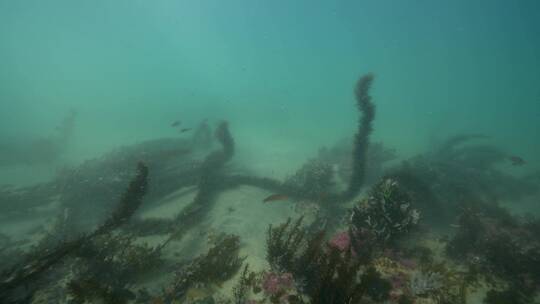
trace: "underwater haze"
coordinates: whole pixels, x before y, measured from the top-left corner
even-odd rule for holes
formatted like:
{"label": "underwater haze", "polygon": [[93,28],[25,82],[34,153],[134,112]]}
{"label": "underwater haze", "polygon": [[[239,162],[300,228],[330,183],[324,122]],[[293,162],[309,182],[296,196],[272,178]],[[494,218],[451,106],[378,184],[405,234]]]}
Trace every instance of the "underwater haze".
{"label": "underwater haze", "polygon": [[206,118],[230,120],[245,149],[252,148],[254,153],[288,152],[285,158],[303,157],[319,145],[347,135],[354,127],[352,84],[361,73],[372,72],[378,77],[374,90],[378,117],[374,136],[407,154],[423,149],[429,142],[453,133],[470,132],[486,134],[532,163],[538,163],[540,119],[540,57],[540,10],[537,1],[379,1],[343,1],[315,4],[310,1],[98,1],[23,1],[0,2],[0,49],[1,137],[21,139],[47,135],[69,111],[75,110],[79,115],[67,156],[78,161],[117,145],[155,137],[175,135],[167,125],[178,118],[190,125]]}
{"label": "underwater haze", "polygon": [[[540,166],[540,1],[530,0],[406,0],[271,1],[253,0],[105,0],[81,1],[0,0],[0,212],[0,261],[0,303],[322,303],[511,303],[534,303],[540,286],[539,238]],[[122,266],[105,264],[107,255],[124,246],[136,252]],[[317,262],[307,263],[301,250],[288,243],[291,239],[320,250]],[[411,237],[411,242],[433,253],[428,260],[446,264],[426,264],[422,250],[397,245]],[[87,269],[113,269],[113,281]],[[61,286],[43,283],[44,276],[72,282]],[[519,250],[503,248],[506,241],[494,236],[508,236]],[[218,251],[223,263],[205,265]],[[471,232],[482,230],[489,236],[467,239]],[[158,267],[172,270],[148,275],[145,270]],[[381,258],[401,266],[382,269]],[[156,264],[129,264],[141,257]],[[67,267],[86,269],[66,275]],[[339,265],[355,270],[347,276]],[[325,233],[316,245],[318,229]],[[219,269],[223,275],[213,276],[211,269]],[[314,274],[333,273],[328,279]],[[492,275],[480,279],[477,272]],[[59,253],[44,257],[39,252]]]}

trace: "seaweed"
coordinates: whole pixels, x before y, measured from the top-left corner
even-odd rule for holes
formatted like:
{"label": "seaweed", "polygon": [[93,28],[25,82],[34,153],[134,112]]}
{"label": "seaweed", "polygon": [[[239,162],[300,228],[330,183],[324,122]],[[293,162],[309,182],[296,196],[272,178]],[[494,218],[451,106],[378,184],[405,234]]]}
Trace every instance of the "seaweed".
{"label": "seaweed", "polygon": [[[235,145],[226,122],[221,123],[214,134],[222,148],[211,153],[201,162],[185,156],[190,154],[191,146],[208,144],[208,124],[201,125],[199,134],[190,141],[174,140],[155,140],[131,147],[124,147],[99,159],[89,161],[76,168],[63,171],[53,182],[43,185],[42,189],[28,187],[28,193],[18,196],[8,191],[8,197],[27,203],[36,195],[46,197],[59,195],[62,209],[70,209],[70,223],[66,223],[65,231],[84,231],[88,227],[101,222],[93,232],[68,240],[68,236],[54,235],[60,239],[60,244],[52,247],[47,240],[31,254],[27,256],[26,262],[18,264],[19,270],[7,271],[0,285],[0,298],[11,296],[13,290],[34,281],[42,273],[74,253],[82,254],[86,250],[86,263],[103,266],[107,255],[88,245],[122,225],[128,231],[140,234],[171,232],[170,237],[162,246],[173,240],[179,239],[192,227],[200,222],[210,209],[221,191],[242,184],[248,184],[286,194],[295,199],[315,199],[322,203],[340,203],[354,198],[365,183],[367,153],[375,112],[369,92],[374,77],[370,74],[360,78],[356,86],[355,95],[358,109],[361,114],[352,152],[352,171],[347,189],[342,192],[335,192],[331,187],[332,169],[327,163],[314,161],[299,169],[295,175],[285,183],[271,179],[237,175],[226,175],[223,169],[225,165],[234,155]],[[272,258],[274,267],[281,269],[292,268],[299,278],[311,279],[312,293],[316,284],[333,284],[343,286],[338,288],[323,285],[327,293],[344,294],[336,298],[345,299],[351,295],[346,289],[354,285],[353,275],[359,268],[350,266],[360,264],[353,256],[350,250],[346,255],[324,244],[324,230],[309,237],[301,226],[301,219],[291,226],[287,224],[279,234],[273,234],[269,229],[269,239],[274,238],[276,248],[269,250],[269,257],[281,250],[288,253],[284,256]],[[127,168],[135,159],[141,159],[152,165],[153,170],[151,200],[155,200],[179,188],[195,185],[199,191],[194,200],[172,220],[139,220],[131,226],[125,225],[139,207],[148,187],[148,169],[141,163],[134,178]],[[206,266],[230,265],[228,271],[221,271],[223,276],[229,276],[233,268],[239,268],[237,255],[211,249],[205,258],[219,254],[221,258],[213,257],[214,263],[202,257],[180,267],[175,276],[175,281],[167,297],[179,297],[194,282],[207,283],[224,279],[211,275],[214,270]],[[73,293],[83,299],[99,297],[107,301],[114,299],[120,302],[131,297],[125,287],[131,282],[125,278],[115,282],[102,281],[90,273],[84,273],[70,284]],[[108,198],[120,195],[117,187],[130,178],[131,182],[115,210],[107,211]],[[227,251],[237,251],[238,241],[233,242],[229,237],[228,242],[215,246]],[[108,265],[119,272],[115,276],[124,277],[121,265]],[[313,274],[318,273],[327,275],[328,282],[322,282],[323,275],[307,278],[308,273]],[[84,295],[84,287],[92,286],[96,294]],[[102,216],[101,221],[94,216],[100,211]],[[44,253],[37,251],[48,246],[49,250]],[[13,208],[13,213],[24,209]],[[134,227],[141,224],[142,229]]]}
{"label": "seaweed", "polygon": [[447,243],[446,250],[447,254],[452,257],[458,259],[466,258],[474,248],[474,244],[478,244],[481,240],[486,231],[483,231],[484,227],[478,218],[478,214],[469,208],[464,208],[459,219],[459,229],[452,239]]}
{"label": "seaweed", "polygon": [[351,303],[352,299],[357,297],[355,286],[356,275],[360,264],[352,260],[350,252],[344,256],[336,249],[323,245],[322,240],[323,233],[316,235],[308,240],[304,240],[305,233],[300,227],[301,219],[297,220],[294,225],[290,226],[290,218],[286,223],[276,228],[270,228],[269,237],[267,243],[268,252],[267,259],[273,270],[279,273],[292,273],[295,281],[297,281],[302,291],[308,295],[312,304],[319,303]]}
{"label": "seaweed", "polygon": [[441,144],[422,154],[412,158],[389,170],[387,176],[396,180],[411,190],[418,208],[425,214],[426,221],[435,226],[447,226],[459,215],[461,206],[475,203],[490,204],[505,200],[516,201],[540,193],[540,185],[533,179],[527,176],[521,177],[512,175],[504,171],[501,167],[508,158],[508,154],[502,149],[488,143],[479,143],[475,141],[486,138],[486,136],[475,134],[466,134],[452,137]]}
{"label": "seaweed", "polygon": [[460,227],[454,238],[447,245],[446,251],[449,256],[467,265],[474,276],[477,280],[481,278],[490,285],[498,287],[502,281],[510,289],[518,289],[523,296],[532,297],[537,293],[540,280],[540,239],[527,223],[522,223],[508,220],[508,215],[501,211],[493,212],[482,212],[482,209],[478,210],[464,209],[460,218]]}
{"label": "seaweed", "polygon": [[[318,201],[324,206],[332,204],[334,205],[348,201],[354,198],[359,192],[361,188],[365,183],[365,179],[369,144],[369,138],[372,131],[372,126],[375,116],[375,107],[369,94],[374,77],[371,73],[361,77],[356,84],[355,89],[355,95],[357,107],[359,111],[362,115],[358,123],[358,128],[354,137],[354,141],[352,155],[351,173],[348,183],[347,189],[341,192],[330,191],[326,193],[323,190],[329,189],[331,185],[330,178],[330,168],[326,162],[320,160],[307,163],[304,167],[299,169],[293,177],[289,181],[284,183],[274,179],[261,177],[241,175],[236,175],[228,176],[225,184],[229,187],[236,187],[240,185],[249,185],[265,189],[269,191],[285,194],[294,199],[305,199]],[[316,189],[317,185],[322,187],[322,189]]]}
{"label": "seaweed", "polygon": [[352,250],[342,250],[336,246],[332,246],[324,241],[324,230],[309,236],[301,225],[302,217],[293,223],[290,219],[285,223],[273,229],[270,225],[267,241],[267,259],[273,271],[284,274],[291,273],[300,291],[309,297],[311,304],[354,303],[359,303],[363,297],[369,297],[377,301],[386,299],[390,290],[390,283],[380,277],[376,270],[368,267],[366,271],[362,271],[362,265],[369,265],[370,259],[362,259]]}
{"label": "seaweed", "polygon": [[[221,123],[215,135],[224,149],[209,154],[202,162],[189,157],[191,148],[197,145],[197,141],[208,142],[209,124],[203,122],[193,140],[173,139],[162,139],[147,141],[131,147],[122,147],[95,160],[90,160],[75,168],[63,170],[53,182],[30,188],[21,189],[14,195],[13,191],[1,191],[0,196],[6,195],[11,204],[2,208],[10,208],[9,213],[23,213],[45,200],[50,203],[59,195],[63,208],[69,208],[73,219],[70,229],[75,234],[95,225],[111,211],[107,208],[109,199],[119,195],[118,186],[131,177],[129,166],[135,160],[142,160],[153,167],[152,190],[148,195],[148,200],[155,201],[181,188],[189,186],[198,186],[199,192],[195,201],[177,216],[176,224],[172,223],[168,230],[163,224],[153,233],[164,233],[176,229],[179,239],[187,228],[198,222],[189,220],[202,217],[220,191],[241,185],[251,185],[271,191],[285,194],[294,199],[307,199],[319,201],[325,206],[348,199],[360,189],[365,174],[357,171],[365,171],[366,154],[374,116],[374,107],[368,94],[374,77],[370,73],[358,81],[355,92],[358,109],[363,115],[359,122],[352,155],[353,168],[348,190],[341,194],[330,191],[326,193],[315,188],[320,185],[330,189],[330,169],[327,164],[321,163],[320,170],[306,170],[301,168],[298,173],[303,176],[302,183],[285,183],[269,178],[240,175],[226,175],[220,172],[222,167],[234,154],[234,141],[229,132],[227,123]],[[318,177],[311,174],[325,173]],[[148,225],[157,224],[153,222]]]}
{"label": "seaweed", "polygon": [[[200,171],[200,164],[189,154],[182,152],[189,150],[189,141],[180,139],[169,139],[165,138],[147,141],[131,146],[121,147],[107,153],[99,158],[88,160],[77,166],[70,168],[61,168],[54,179],[48,182],[26,187],[0,187],[0,200],[6,203],[0,206],[1,218],[16,219],[26,219],[38,216],[44,218],[53,216],[60,210],[69,209],[70,222],[68,229],[70,236],[74,237],[93,229],[107,219],[115,207],[111,200],[119,200],[125,186],[136,174],[133,165],[140,161],[152,168],[152,177],[149,181],[150,190],[145,196],[147,201],[152,201],[155,205],[162,198],[185,186],[196,185]],[[52,208],[42,208],[48,205]],[[52,206],[59,206],[58,210]]]}
{"label": "seaweed", "polygon": [[[350,180],[352,172],[352,162],[354,158],[350,152],[354,145],[354,138],[350,137],[339,141],[332,146],[320,148],[316,159],[332,166],[339,181],[346,181]],[[367,154],[365,184],[369,185],[374,183],[383,177],[385,164],[397,158],[396,150],[388,148],[381,142],[374,142],[369,145]]]}
{"label": "seaweed", "polygon": [[353,149],[352,153],[353,157],[352,166],[352,172],[347,189],[339,195],[340,201],[347,201],[352,199],[357,195],[364,183],[366,171],[367,155],[369,144],[369,137],[372,131],[372,124],[375,117],[375,107],[369,94],[372,84],[374,78],[373,74],[367,74],[359,79],[355,88],[355,95],[358,109],[363,115],[358,124],[358,130],[355,136]]}
{"label": "seaweed", "polygon": [[218,284],[230,278],[240,269],[244,259],[239,256],[239,249],[240,245],[238,236],[232,235],[225,235],[218,240],[208,251],[206,254],[199,256],[187,263],[179,265],[175,272],[172,284],[164,292],[160,299],[164,303],[171,303],[174,299],[178,300],[182,299],[189,288],[197,284]]}
{"label": "seaweed", "polygon": [[[161,247],[152,248],[146,245],[140,245],[134,244],[134,237],[130,235],[106,233],[83,245],[75,254],[77,258],[77,266],[72,274],[74,278],[69,282],[68,288],[76,300],[81,303],[88,298],[101,299],[106,303],[124,303],[136,296],[128,289],[134,282],[162,264],[161,253]],[[92,288],[80,288],[88,285]]]}
{"label": "seaweed", "polygon": [[357,303],[362,298],[361,285],[356,283],[356,277],[359,270],[359,264],[352,260],[350,253],[342,257],[338,250],[331,248],[328,253],[321,255],[318,264],[318,278],[306,278],[306,286],[305,290],[311,300],[311,304],[336,303]]}
{"label": "seaweed", "polygon": [[291,220],[290,218],[283,224],[275,228],[273,228],[271,224],[268,229],[267,238],[267,251],[266,258],[272,270],[279,272],[284,272],[293,271],[294,267],[302,248],[302,243],[305,237],[305,231],[301,227],[303,217],[299,217],[291,226]]}
{"label": "seaweed", "polygon": [[247,300],[248,292],[253,280],[252,273],[249,272],[249,264],[246,264],[243,270],[237,283],[233,288],[234,302],[236,304],[245,304]]}
{"label": "seaweed", "polygon": [[131,218],[135,211],[139,208],[142,203],[142,200],[147,191],[148,185],[148,168],[143,163],[139,163],[137,169],[138,172],[134,179],[129,183],[128,187],[122,196],[117,207],[103,225],[96,230],[93,234],[96,236],[116,228],[124,223]]}
{"label": "seaweed", "polygon": [[67,287],[70,294],[73,298],[70,303],[75,304],[82,304],[88,302],[100,301],[105,304],[124,304],[135,298],[135,295],[128,290],[115,287],[112,288],[96,280],[88,279],[86,280],[78,280],[69,282]]}
{"label": "seaweed", "polygon": [[412,298],[406,295],[401,295],[399,298],[397,303],[400,304],[414,304],[414,300],[410,299]]}
{"label": "seaweed", "polygon": [[336,248],[325,246],[320,248],[320,252],[310,265],[310,270],[306,271],[303,276],[298,276],[303,284],[303,290],[309,297],[312,304],[321,303],[319,304],[360,303],[366,297],[370,298],[374,301],[383,301],[388,299],[390,290],[392,289],[390,282],[382,278],[378,272],[372,267],[368,267],[362,271],[362,266],[364,262],[355,258],[352,251],[342,252]]}
{"label": "seaweed", "polygon": [[368,296],[373,300],[379,302],[385,301],[389,298],[389,294],[392,288],[391,283],[387,280],[383,279],[374,267],[369,267],[362,275],[360,279],[361,283],[359,287],[358,287],[360,291]]}
{"label": "seaweed", "polygon": [[215,137],[222,144],[222,149],[214,152],[207,156],[201,166],[201,171],[197,194],[191,203],[177,215],[174,221],[172,229],[172,234],[168,241],[181,239],[186,232],[193,226],[201,221],[211,207],[220,191],[223,190],[223,176],[221,170],[226,163],[233,157],[235,148],[234,140],[229,130],[227,122],[222,122],[215,131]]}
{"label": "seaweed", "polygon": [[121,199],[116,210],[112,213],[111,217],[92,233],[73,240],[60,243],[50,250],[42,252],[32,252],[25,257],[23,262],[19,263],[10,270],[3,273],[0,282],[0,299],[7,303],[13,300],[16,291],[27,286],[34,281],[43,273],[72,253],[79,249],[85,244],[97,237],[116,228],[126,222],[140,205],[147,190],[148,169],[143,163],[139,163],[137,168],[138,170],[137,174],[128,187]]}
{"label": "seaweed", "polygon": [[530,304],[534,303],[534,299],[529,295],[525,294],[521,291],[519,287],[511,287],[513,288],[508,288],[504,290],[489,290],[486,295],[483,301],[486,304],[506,304],[510,303],[515,304]]}
{"label": "seaweed", "polygon": [[283,184],[283,187],[290,189],[296,189],[298,197],[314,197],[312,198],[320,197],[331,190],[333,173],[330,165],[324,162],[323,162],[314,159],[307,162],[292,176],[286,179]]}

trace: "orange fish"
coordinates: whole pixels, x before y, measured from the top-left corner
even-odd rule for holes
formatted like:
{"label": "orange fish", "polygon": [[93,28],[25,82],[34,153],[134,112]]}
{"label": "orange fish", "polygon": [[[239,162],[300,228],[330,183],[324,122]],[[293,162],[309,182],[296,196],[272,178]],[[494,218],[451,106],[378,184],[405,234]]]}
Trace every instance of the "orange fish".
{"label": "orange fish", "polygon": [[264,199],[263,202],[268,202],[275,201],[286,200],[290,198],[286,195],[282,194],[272,194]]}

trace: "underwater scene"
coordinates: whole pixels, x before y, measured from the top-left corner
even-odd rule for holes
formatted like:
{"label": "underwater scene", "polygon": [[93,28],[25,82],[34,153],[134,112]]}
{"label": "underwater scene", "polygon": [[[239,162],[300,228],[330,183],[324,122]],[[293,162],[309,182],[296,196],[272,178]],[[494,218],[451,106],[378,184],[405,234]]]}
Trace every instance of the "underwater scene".
{"label": "underwater scene", "polygon": [[338,0],[334,1],[234,0],[0,0],[0,304],[28,303],[107,304],[540,304],[540,0]]}

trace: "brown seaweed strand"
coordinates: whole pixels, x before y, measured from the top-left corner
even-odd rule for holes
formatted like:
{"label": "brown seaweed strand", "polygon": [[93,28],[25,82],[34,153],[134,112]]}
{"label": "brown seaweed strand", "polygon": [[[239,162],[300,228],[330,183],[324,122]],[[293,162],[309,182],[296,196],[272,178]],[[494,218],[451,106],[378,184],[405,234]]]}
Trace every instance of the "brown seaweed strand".
{"label": "brown seaweed strand", "polygon": [[374,75],[370,73],[360,78],[355,87],[355,96],[358,108],[362,115],[359,121],[358,127],[358,131],[355,135],[352,156],[352,175],[349,181],[348,187],[340,196],[340,201],[347,201],[353,199],[359,192],[365,181],[365,175],[367,159],[367,152],[369,144],[369,138],[373,129],[372,124],[375,117],[375,106],[369,93],[373,82]]}
{"label": "brown seaweed strand", "polygon": [[134,213],[138,209],[142,203],[144,195],[147,193],[148,185],[148,167],[143,163],[139,161],[137,168],[137,174],[131,182],[126,190],[123,194],[121,199],[117,207],[105,223],[92,234],[94,235],[98,235],[116,228],[126,222]]}
{"label": "brown seaweed strand", "polygon": [[19,287],[27,286],[34,281],[43,273],[62,260],[68,255],[79,249],[86,243],[91,241],[94,237],[110,231],[116,228],[128,220],[142,203],[142,198],[146,193],[148,181],[148,169],[143,163],[139,163],[137,175],[130,183],[121,200],[118,206],[113,212],[110,218],[96,230],[92,233],[88,235],[84,235],[74,240],[60,244],[36,258],[33,258],[17,265],[10,271],[3,273],[0,278],[0,303],[10,303],[11,293]]}

